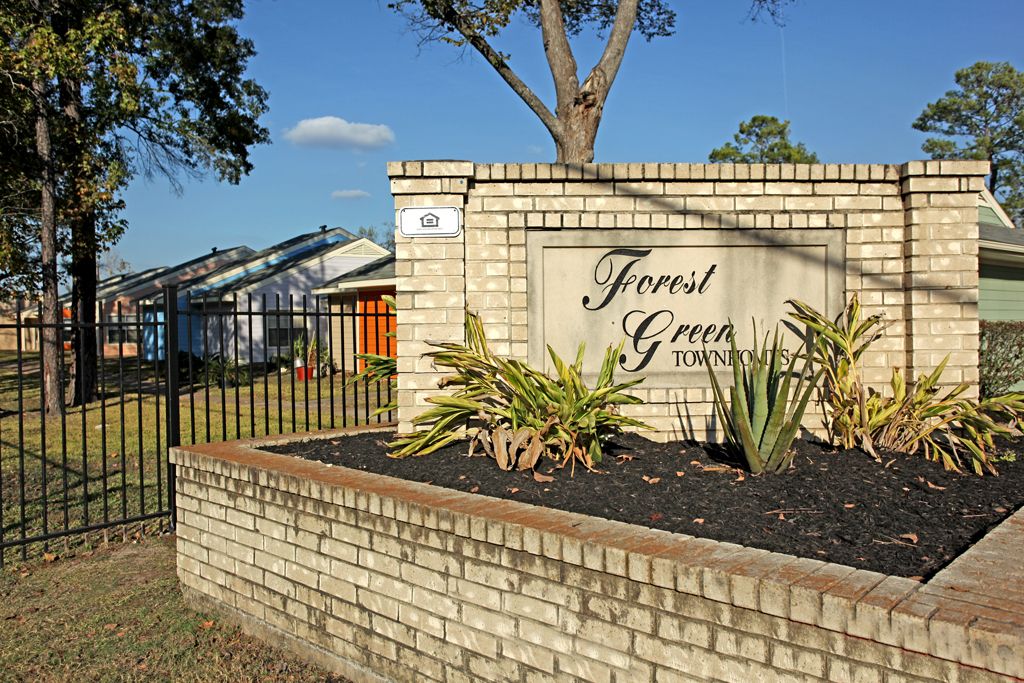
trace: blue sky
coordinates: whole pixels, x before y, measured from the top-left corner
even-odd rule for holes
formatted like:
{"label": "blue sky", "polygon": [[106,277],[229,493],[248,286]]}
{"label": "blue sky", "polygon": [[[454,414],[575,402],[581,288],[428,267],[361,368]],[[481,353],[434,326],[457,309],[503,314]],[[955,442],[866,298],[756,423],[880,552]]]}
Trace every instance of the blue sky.
{"label": "blue sky", "polygon": [[[249,73],[269,91],[270,110],[263,120],[274,142],[253,152],[254,172],[236,187],[208,180],[186,183],[178,196],[165,179],[138,180],[126,191],[128,231],[116,249],[137,269],[184,261],[212,248],[246,244],[257,249],[324,224],[344,226],[383,225],[394,219],[385,166],[388,160],[452,158],[488,162],[553,162],[554,146],[537,118],[480,58],[445,45],[423,45],[383,0],[249,0],[241,31],[255,42],[257,53]],[[678,13],[676,35],[648,43],[634,34],[607,104],[597,141],[596,161],[705,161],[710,150],[733,137],[739,122],[760,113],[791,119],[792,138],[805,144],[825,162],[884,163],[920,158],[923,135],[910,127],[925,105],[953,87],[953,71],[980,60],[1007,61],[1024,70],[1024,0],[799,0],[788,10],[785,27],[746,21],[750,0],[668,0]],[[521,20],[497,42],[522,78],[551,104],[553,91],[537,31]],[[589,69],[600,54],[601,43],[583,35],[573,44],[581,69]],[[330,117],[365,126],[330,126],[330,146],[307,120]]]}

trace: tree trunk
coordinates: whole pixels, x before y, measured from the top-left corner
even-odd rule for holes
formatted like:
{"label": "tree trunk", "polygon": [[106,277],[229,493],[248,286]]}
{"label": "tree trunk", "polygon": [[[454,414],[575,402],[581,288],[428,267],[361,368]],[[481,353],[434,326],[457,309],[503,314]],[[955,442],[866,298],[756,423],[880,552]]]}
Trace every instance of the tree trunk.
{"label": "tree trunk", "polygon": [[84,405],[97,399],[97,379],[98,371],[96,310],[97,268],[95,224],[95,216],[91,211],[88,215],[77,217],[72,224],[72,246],[71,274],[73,285],[73,318],[76,325],[75,344],[75,364],[74,385],[71,398],[72,405]]}
{"label": "tree trunk", "polygon": [[[96,306],[98,243],[96,235],[96,213],[91,203],[91,192],[96,191],[92,184],[91,169],[83,163],[86,156],[83,146],[81,111],[82,87],[78,80],[64,76],[58,78],[60,100],[67,132],[64,148],[64,170],[73,189],[69,200],[80,204],[69,207],[68,216],[71,238],[72,317],[76,325],[74,340],[74,360],[75,364],[74,383],[71,397],[72,405],[84,405],[97,399],[98,360],[97,351]],[[79,29],[80,19],[75,15],[71,17],[61,16],[55,24],[57,30],[67,32],[70,21]]]}
{"label": "tree trunk", "polygon": [[555,139],[558,163],[583,164],[593,162],[596,136],[603,114],[603,107],[619,69],[636,19],[639,0],[619,0],[615,21],[601,57],[580,85],[578,79],[576,62],[569,44],[560,2],[556,0],[540,0],[540,16],[545,52],[556,90],[556,121],[552,124],[545,123]]}
{"label": "tree trunk", "polygon": [[62,413],[64,403],[61,376],[61,338],[59,326],[63,321],[58,298],[57,241],[56,209],[55,205],[56,183],[50,136],[50,126],[47,85],[40,74],[33,78],[32,86],[36,107],[35,135],[36,151],[42,171],[41,180],[40,244],[42,291],[41,347],[42,383],[41,388],[45,395],[44,408],[47,416]]}
{"label": "tree trunk", "polygon": [[556,163],[581,164],[593,162],[595,141],[601,118],[601,106],[574,103],[564,111],[559,111],[559,119],[562,123],[561,134],[555,139],[557,155]]}

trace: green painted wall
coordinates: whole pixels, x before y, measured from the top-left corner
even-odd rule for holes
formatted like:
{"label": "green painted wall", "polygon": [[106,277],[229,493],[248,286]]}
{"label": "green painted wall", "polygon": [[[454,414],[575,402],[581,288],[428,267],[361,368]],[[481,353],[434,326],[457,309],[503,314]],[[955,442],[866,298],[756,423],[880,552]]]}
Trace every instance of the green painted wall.
{"label": "green painted wall", "polygon": [[983,320],[1024,320],[1024,268],[981,263],[980,267],[979,302],[979,317]]}

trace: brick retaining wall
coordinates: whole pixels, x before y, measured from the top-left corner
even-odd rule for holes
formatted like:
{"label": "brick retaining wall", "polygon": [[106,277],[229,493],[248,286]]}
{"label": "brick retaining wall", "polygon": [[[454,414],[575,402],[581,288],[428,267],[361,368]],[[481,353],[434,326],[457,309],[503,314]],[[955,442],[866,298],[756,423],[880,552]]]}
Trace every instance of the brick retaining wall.
{"label": "brick retaining wall", "polygon": [[1023,510],[926,583],[508,501],[503,501],[255,450],[239,442],[190,446],[171,450],[177,469],[178,574],[187,595],[207,606],[214,606],[275,643],[287,645],[357,681],[633,681],[649,683],[701,680],[992,681],[1024,676],[1024,576],[1019,562],[1024,532]]}

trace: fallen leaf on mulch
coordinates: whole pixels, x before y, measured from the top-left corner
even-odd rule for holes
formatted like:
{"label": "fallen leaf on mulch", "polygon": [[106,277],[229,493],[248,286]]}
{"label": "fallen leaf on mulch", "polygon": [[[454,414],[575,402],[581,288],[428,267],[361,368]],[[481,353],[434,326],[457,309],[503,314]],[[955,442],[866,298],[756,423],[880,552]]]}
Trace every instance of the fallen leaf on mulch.
{"label": "fallen leaf on mulch", "polygon": [[844,508],[849,509],[856,507],[856,504],[852,503],[846,503],[845,505],[844,503]]}
{"label": "fallen leaf on mulch", "polygon": [[676,473],[675,473],[677,477],[681,477],[685,476],[685,472],[683,471],[676,471]]}
{"label": "fallen leaf on mulch", "polygon": [[939,490],[946,490],[946,487],[937,485],[929,481],[925,482],[929,488]]}
{"label": "fallen leaf on mulch", "polygon": [[646,475],[642,475],[642,479],[649,484],[656,484],[660,481],[660,477],[654,477],[652,478]]}
{"label": "fallen leaf on mulch", "polygon": [[534,471],[533,476],[534,480],[540,483],[545,483],[549,482],[554,481],[554,477],[547,475]]}
{"label": "fallen leaf on mulch", "polygon": [[919,540],[917,534],[913,533],[906,533],[904,534],[900,534],[899,537],[909,540],[913,543],[917,544]]}
{"label": "fallen leaf on mulch", "polygon": [[627,454],[621,454],[617,456],[616,455],[616,459],[620,464],[626,462],[634,460],[635,456]]}
{"label": "fallen leaf on mulch", "polygon": [[704,518],[695,518],[693,521],[693,523],[700,524],[704,524],[705,521]]}
{"label": "fallen leaf on mulch", "polygon": [[651,514],[648,518],[651,522],[656,522],[664,519],[664,514],[657,512]]}
{"label": "fallen leaf on mulch", "polygon": [[469,488],[469,492],[473,493],[477,493],[478,492],[480,487],[478,486],[473,486],[470,490]]}
{"label": "fallen leaf on mulch", "polygon": [[521,490],[520,489],[516,487],[512,487],[508,489],[510,494],[514,494],[519,492]]}

